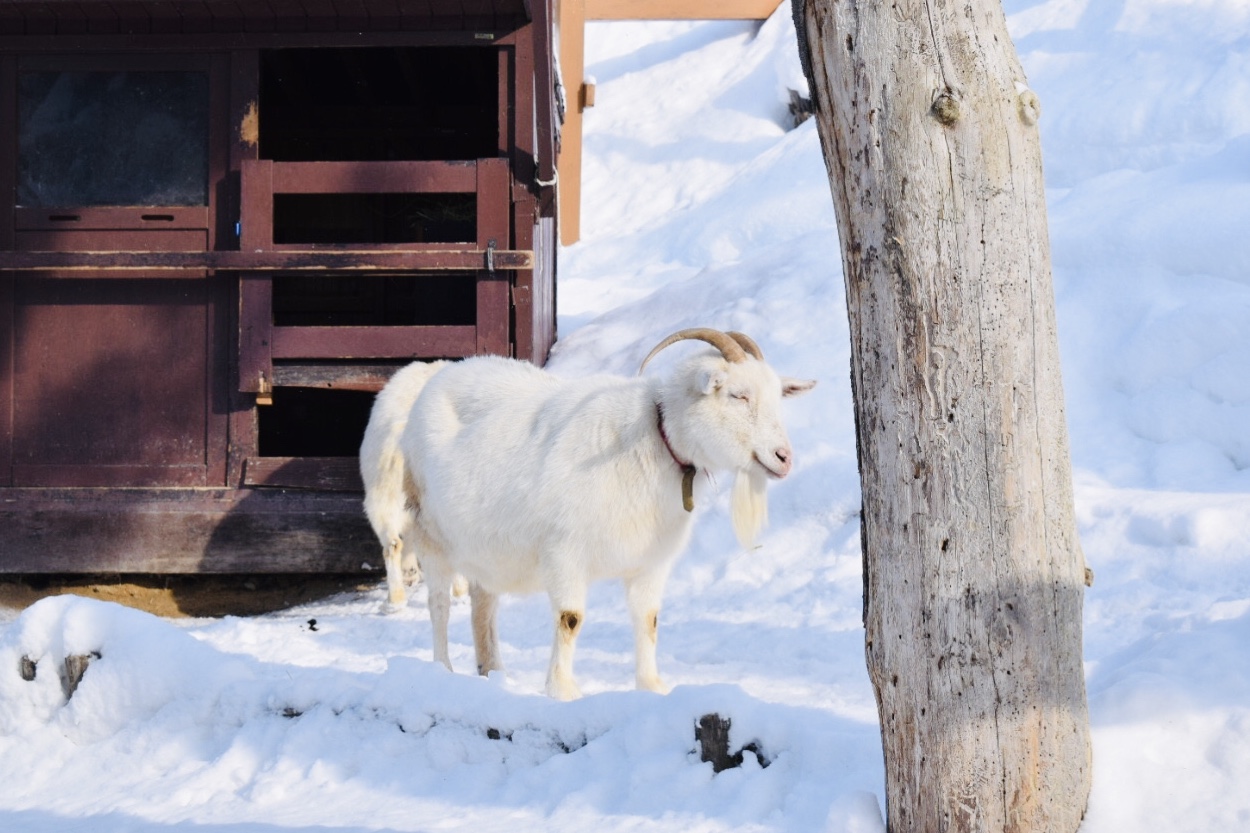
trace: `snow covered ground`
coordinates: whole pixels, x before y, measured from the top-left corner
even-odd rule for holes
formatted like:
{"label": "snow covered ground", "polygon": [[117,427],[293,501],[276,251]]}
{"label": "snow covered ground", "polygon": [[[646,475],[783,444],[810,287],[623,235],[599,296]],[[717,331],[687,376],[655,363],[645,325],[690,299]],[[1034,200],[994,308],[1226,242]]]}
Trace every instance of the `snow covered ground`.
{"label": "snow covered ground", "polygon": [[[383,588],[264,617],[175,621],[66,596],[0,615],[0,830],[273,833],[277,831],[882,831],[882,758],[862,647],[858,509],[844,303],[831,204],[814,125],[788,130],[785,90],[803,86],[786,7],[763,25],[736,22],[591,24],[586,69],[600,87],[586,123],[584,242],[561,252],[560,343],[550,366],[563,375],[632,370],[655,339],[680,326],[707,324],[754,333],[775,366],[822,383],[788,408],[798,470],[772,490],[772,525],[752,553],[735,545],[726,514],[727,487],[704,517],[667,590],[659,663],[674,692],[666,697],[632,691],[631,636],[620,587],[595,588],[577,659],[584,700],[562,705],[540,696],[550,642],[544,598],[507,599],[500,613],[507,677],[474,678],[467,604],[453,608],[453,675],[432,663],[423,591],[398,615],[382,615]],[[1086,653],[1096,766],[1086,833],[1250,831],[1250,327],[1250,4],[1241,0],[1011,0],[1007,5],[1016,45],[1039,98],[1080,533],[1097,581],[1086,597]],[[710,710],[732,717],[735,745],[756,741],[767,759],[716,775],[694,754],[693,722]],[[64,654],[100,652],[68,705],[52,668]],[[17,676],[21,655],[41,659],[35,682]]]}

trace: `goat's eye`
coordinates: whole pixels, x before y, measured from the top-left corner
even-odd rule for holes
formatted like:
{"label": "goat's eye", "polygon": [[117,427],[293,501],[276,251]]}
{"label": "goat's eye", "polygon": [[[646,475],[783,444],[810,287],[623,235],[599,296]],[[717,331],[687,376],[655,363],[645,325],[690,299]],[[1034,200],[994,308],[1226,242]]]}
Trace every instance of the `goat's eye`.
{"label": "goat's eye", "polygon": [[749,403],[750,397],[748,393],[741,391],[731,392],[730,395],[732,399],[745,403]]}

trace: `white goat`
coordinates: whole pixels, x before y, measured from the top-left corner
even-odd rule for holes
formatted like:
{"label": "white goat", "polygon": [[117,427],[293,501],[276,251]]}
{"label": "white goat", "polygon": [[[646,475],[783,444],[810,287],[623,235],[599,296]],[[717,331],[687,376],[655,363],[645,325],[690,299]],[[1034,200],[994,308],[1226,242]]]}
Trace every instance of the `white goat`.
{"label": "white goat", "polygon": [[381,544],[387,582],[389,604],[394,608],[402,607],[406,601],[405,584],[414,584],[420,577],[420,569],[416,555],[414,537],[408,531],[413,516],[406,506],[407,498],[404,489],[404,459],[399,443],[413,405],[426,382],[448,362],[414,362],[397,372],[375,398],[360,450],[360,469],[365,488],[364,509],[371,525]]}
{"label": "white goat", "polygon": [[469,578],[477,666],[482,675],[501,667],[495,621],[498,593],[548,592],[555,632],[546,686],[549,695],[567,700],[581,695],[571,673],[575,642],[584,618],[588,583],[603,578],[622,578],[635,636],[637,687],[666,692],[656,667],[657,626],[663,585],[691,533],[697,470],[736,470],[733,504],[736,531],[748,546],[765,519],[765,479],[786,477],[792,467],[792,451],[780,418],[780,399],[809,390],[816,382],[779,377],[763,360],[757,345],[742,334],[695,328],[673,334],[654,348],[642,365],[667,346],[683,339],[705,340],[719,350],[689,357],[664,379],[604,376],[565,381],[524,362],[491,357],[472,358],[450,366],[429,380],[415,404],[401,439],[409,479],[406,483],[429,593],[435,658],[450,667],[447,644],[448,582],[456,572]]}

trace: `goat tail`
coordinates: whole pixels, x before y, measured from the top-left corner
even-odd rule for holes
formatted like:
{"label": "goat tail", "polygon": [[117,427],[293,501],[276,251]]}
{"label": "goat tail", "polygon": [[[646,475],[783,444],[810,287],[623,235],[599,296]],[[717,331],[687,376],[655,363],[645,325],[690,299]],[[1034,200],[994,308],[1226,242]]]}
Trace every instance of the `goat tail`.
{"label": "goat tail", "polygon": [[740,544],[747,549],[753,549],[757,534],[766,526],[768,518],[767,495],[767,479],[764,473],[754,470],[737,470],[731,498],[731,518],[735,534]]}

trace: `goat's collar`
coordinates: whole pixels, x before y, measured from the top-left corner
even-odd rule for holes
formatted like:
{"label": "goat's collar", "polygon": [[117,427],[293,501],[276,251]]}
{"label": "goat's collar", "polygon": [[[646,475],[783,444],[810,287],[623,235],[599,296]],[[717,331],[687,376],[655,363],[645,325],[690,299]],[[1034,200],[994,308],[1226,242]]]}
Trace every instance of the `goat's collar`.
{"label": "goat's collar", "polygon": [[688,512],[692,512],[694,507],[693,496],[693,483],[697,470],[693,463],[683,461],[674,450],[664,426],[664,412],[662,403],[657,402],[656,408],[657,412],[657,425],[660,437],[672,459],[683,472],[682,485],[682,497],[684,509]]}

